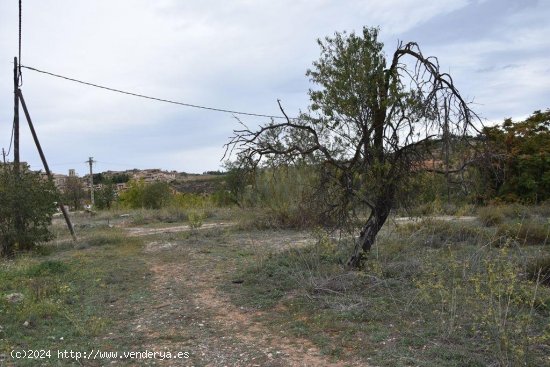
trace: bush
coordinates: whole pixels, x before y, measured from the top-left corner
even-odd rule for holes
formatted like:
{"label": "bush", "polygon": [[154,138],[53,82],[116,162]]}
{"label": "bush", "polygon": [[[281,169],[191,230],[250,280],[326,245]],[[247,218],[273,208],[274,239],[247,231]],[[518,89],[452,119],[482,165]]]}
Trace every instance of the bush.
{"label": "bush", "polygon": [[299,166],[292,167],[282,166],[281,167],[262,170],[256,174],[254,184],[249,186],[242,195],[241,206],[245,208],[251,208],[264,210],[262,215],[248,218],[258,222],[255,226],[261,228],[310,228],[319,225],[330,225],[339,218],[335,215],[327,215],[326,206],[323,200],[330,200],[330,192],[319,193],[319,175],[315,172],[313,167]]}
{"label": "bush", "polygon": [[144,208],[149,209],[159,209],[165,206],[169,203],[171,196],[171,191],[169,185],[164,182],[155,182],[147,185],[144,181],[140,180],[141,181],[130,181],[128,190],[124,192],[120,195],[120,199],[123,205],[126,207],[134,209]]}
{"label": "bush", "polygon": [[56,210],[56,202],[58,198],[58,194],[52,182],[41,178],[39,174],[23,169],[17,176],[12,167],[7,165],[0,167],[0,256],[11,256],[17,251],[30,251],[39,243],[51,239],[52,235],[49,228],[52,216]]}
{"label": "bush", "polygon": [[199,211],[190,211],[188,215],[189,224],[192,229],[196,229],[200,228],[203,224],[203,223],[207,216],[206,213]]}
{"label": "bush", "polygon": [[175,207],[181,209],[203,209],[212,206],[215,199],[213,199],[209,196],[197,194],[189,193],[177,193],[173,196],[172,205]]}

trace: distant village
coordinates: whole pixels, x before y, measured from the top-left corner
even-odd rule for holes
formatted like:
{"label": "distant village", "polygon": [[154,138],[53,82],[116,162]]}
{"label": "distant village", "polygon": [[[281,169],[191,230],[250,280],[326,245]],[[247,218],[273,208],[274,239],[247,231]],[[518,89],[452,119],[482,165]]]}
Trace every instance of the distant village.
{"label": "distant village", "polygon": [[[128,189],[128,182],[131,180],[141,180],[146,183],[161,182],[169,183],[181,176],[186,177],[188,174],[175,171],[164,171],[160,169],[146,169],[142,170],[136,169],[121,171],[109,171],[93,174],[94,179],[93,182],[94,189],[101,189],[106,181],[112,182],[114,190],[119,193]],[[90,174],[79,177],[76,173],[74,169],[69,169],[68,175],[56,173],[52,174],[55,186],[61,191],[65,191],[69,180],[76,178],[81,182],[83,188],[89,188],[91,183]],[[46,177],[46,173],[42,174]]]}

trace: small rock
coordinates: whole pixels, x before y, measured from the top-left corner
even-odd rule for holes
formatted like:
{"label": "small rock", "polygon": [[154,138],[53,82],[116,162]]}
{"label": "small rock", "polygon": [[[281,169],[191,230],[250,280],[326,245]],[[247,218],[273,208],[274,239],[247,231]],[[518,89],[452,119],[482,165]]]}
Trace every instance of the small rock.
{"label": "small rock", "polygon": [[24,327],[28,327],[30,325],[29,321],[25,321],[23,324]]}
{"label": "small rock", "polygon": [[60,337],[59,340],[64,340],[64,337]]}
{"label": "small rock", "polygon": [[24,295],[21,293],[13,293],[6,295],[5,298],[8,302],[13,303],[17,303],[21,302],[24,298]]}

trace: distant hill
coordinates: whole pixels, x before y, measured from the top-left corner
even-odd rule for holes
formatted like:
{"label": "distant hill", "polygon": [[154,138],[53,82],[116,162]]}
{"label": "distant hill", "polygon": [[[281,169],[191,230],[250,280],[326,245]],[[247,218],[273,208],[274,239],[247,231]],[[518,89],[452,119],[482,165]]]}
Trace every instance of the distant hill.
{"label": "distant hill", "polygon": [[179,192],[183,193],[204,194],[211,194],[223,187],[225,183],[225,175],[218,174],[196,175],[187,174],[187,176],[181,175],[175,180],[170,183],[171,186]]}

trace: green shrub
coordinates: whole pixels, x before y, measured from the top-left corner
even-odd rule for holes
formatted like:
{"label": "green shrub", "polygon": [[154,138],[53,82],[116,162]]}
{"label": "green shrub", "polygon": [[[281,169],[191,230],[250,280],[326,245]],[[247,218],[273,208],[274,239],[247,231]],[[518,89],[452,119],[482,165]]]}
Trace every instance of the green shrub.
{"label": "green shrub", "polygon": [[41,276],[65,273],[70,268],[66,264],[60,261],[54,260],[48,260],[31,266],[27,271],[28,276],[34,277]]}
{"label": "green shrub", "polygon": [[173,198],[172,202],[172,206],[176,207],[180,209],[201,209],[210,207],[214,205],[214,200],[211,196],[198,194],[188,193],[176,193]]}
{"label": "green shrub", "polygon": [[241,206],[245,208],[252,208],[263,211],[261,216],[248,218],[259,222],[255,226],[259,228],[310,228],[319,225],[327,225],[337,220],[336,215],[326,215],[326,209],[322,201],[330,199],[328,193],[319,194],[319,179],[318,174],[313,167],[300,166],[296,167],[282,167],[261,170],[256,174],[254,184],[247,187],[242,194]]}
{"label": "green shrub", "polygon": [[56,202],[59,196],[52,182],[44,179],[38,174],[22,168],[17,176],[12,167],[4,165],[0,169],[0,256],[12,256],[15,252],[32,250],[41,242],[49,241],[52,237],[49,227],[52,217],[56,210]]}
{"label": "green shrub", "polygon": [[148,184],[141,180],[140,181],[132,180],[129,183],[129,189],[120,194],[120,199],[123,206],[134,209],[144,208],[149,209],[159,209],[166,206],[170,201],[171,196],[172,196],[170,188],[168,184],[164,182],[156,182]]}
{"label": "green shrub", "polygon": [[207,216],[206,213],[199,211],[192,211],[188,213],[188,216],[189,224],[192,229],[196,229],[200,228],[203,224],[203,223]]}
{"label": "green shrub", "polygon": [[544,315],[537,313],[546,293],[521,277],[521,268],[514,253],[508,248],[495,249],[486,245],[473,256],[461,258],[458,252],[449,248],[447,255],[436,259],[430,256],[424,260],[423,271],[415,278],[421,300],[434,308],[436,315],[440,318],[441,332],[448,336],[461,334],[466,320],[475,340],[483,340],[483,348],[487,348],[500,366],[534,365],[531,359],[535,357],[534,349],[544,335],[540,323]]}

